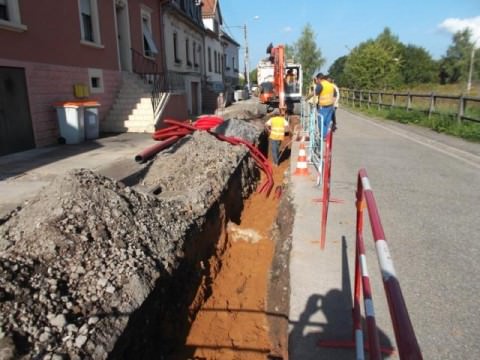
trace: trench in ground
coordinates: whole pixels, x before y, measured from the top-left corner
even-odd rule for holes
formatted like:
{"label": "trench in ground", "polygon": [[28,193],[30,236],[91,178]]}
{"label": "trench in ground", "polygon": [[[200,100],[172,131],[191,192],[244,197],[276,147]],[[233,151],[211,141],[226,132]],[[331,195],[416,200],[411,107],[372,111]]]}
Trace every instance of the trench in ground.
{"label": "trench in ground", "polygon": [[[288,300],[289,296],[288,275],[288,258],[293,215],[285,173],[289,166],[289,146],[291,138],[287,137],[283,144],[286,148],[281,165],[273,168],[275,185],[284,188],[280,199],[274,199],[274,190],[269,197],[255,192],[255,183],[245,184],[246,178],[253,180],[259,176],[258,169],[252,173],[251,158],[242,162],[232,176],[220,199],[208,211],[202,228],[192,227],[185,242],[184,260],[173,276],[162,276],[148,297],[134,313],[130,314],[128,324],[109,355],[109,359],[232,359],[287,359]],[[267,139],[262,139],[260,147],[264,155],[268,152]],[[251,194],[246,200],[242,196],[247,187]]]}
{"label": "trench in ground", "polygon": [[[283,184],[285,172],[290,164],[288,159],[274,169],[275,186],[282,186],[283,190],[281,199],[276,199],[273,192],[269,198],[262,194],[254,193],[246,200],[238,224],[231,222],[227,225],[226,239],[218,241],[219,245],[226,241],[224,252],[212,262],[219,262],[213,268],[211,290],[208,297],[202,299],[202,304],[191,325],[184,344],[171,355],[171,359],[287,359],[288,275],[289,236],[291,228],[292,213],[289,204],[287,184]],[[278,215],[281,219],[276,226]]]}

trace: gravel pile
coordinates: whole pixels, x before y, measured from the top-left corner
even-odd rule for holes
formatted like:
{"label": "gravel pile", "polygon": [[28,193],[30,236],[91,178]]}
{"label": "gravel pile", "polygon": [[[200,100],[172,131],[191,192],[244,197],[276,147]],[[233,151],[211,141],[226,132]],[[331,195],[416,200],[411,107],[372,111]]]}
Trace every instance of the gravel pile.
{"label": "gravel pile", "polygon": [[[203,132],[197,132],[157,157],[139,183],[142,189],[156,189],[158,196],[132,188],[84,169],[74,171],[55,181],[31,202],[0,220],[0,359],[79,359],[84,358],[105,359],[126,327],[131,313],[138,309],[153,290],[159,278],[175,276],[175,272],[184,257],[185,240],[192,227],[201,228],[206,212],[220,197],[232,175],[245,158],[247,151],[243,146],[235,146],[216,140],[213,136]],[[252,161],[248,160],[247,172],[242,171],[242,192],[245,196],[253,189]],[[244,134],[249,132],[240,126],[239,131]]]}

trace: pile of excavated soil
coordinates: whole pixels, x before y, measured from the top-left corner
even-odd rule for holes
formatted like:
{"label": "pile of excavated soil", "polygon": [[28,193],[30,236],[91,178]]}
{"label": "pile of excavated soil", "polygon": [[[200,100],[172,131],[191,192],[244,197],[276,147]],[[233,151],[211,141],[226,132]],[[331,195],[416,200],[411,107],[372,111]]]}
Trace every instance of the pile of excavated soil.
{"label": "pile of excavated soil", "polygon": [[[122,347],[115,342],[125,335],[125,329],[133,323],[132,316],[149,321],[148,316],[138,314],[145,309],[144,304],[154,291],[158,291],[163,297],[148,303],[160,312],[164,304],[157,304],[169,295],[156,288],[165,278],[173,278],[185,262],[187,248],[196,250],[190,233],[199,233],[206,222],[211,222],[209,210],[218,205],[233,176],[241,186],[231,191],[241,194],[240,201],[252,190],[258,171],[253,171],[253,162],[246,157],[247,151],[243,146],[235,146],[219,141],[206,132],[198,132],[183,139],[173,147],[157,156],[139,180],[143,190],[139,191],[87,170],[77,170],[54,182],[32,201],[0,221],[0,358],[78,359],[83,358],[105,359],[115,348],[120,350],[112,357],[122,357]],[[154,190],[158,197],[144,191],[145,188]],[[142,344],[147,339],[138,339],[133,343]],[[252,133],[260,134],[254,127]],[[206,266],[202,261],[198,268]]]}
{"label": "pile of excavated soil", "polygon": [[244,101],[223,109],[217,110],[218,115],[222,116],[225,118],[233,118],[241,120],[245,120],[249,121],[255,119],[263,118],[266,114],[267,107],[263,104],[261,104],[257,101]]}

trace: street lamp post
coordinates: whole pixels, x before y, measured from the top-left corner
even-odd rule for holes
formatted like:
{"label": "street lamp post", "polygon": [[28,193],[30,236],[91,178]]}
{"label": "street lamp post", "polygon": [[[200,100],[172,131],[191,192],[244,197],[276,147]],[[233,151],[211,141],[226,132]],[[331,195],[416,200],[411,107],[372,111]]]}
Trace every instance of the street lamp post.
{"label": "street lamp post", "polygon": [[[249,53],[248,39],[247,32],[247,24],[245,23],[244,25],[240,26],[227,26],[230,28],[241,28],[243,29],[244,41],[245,45],[244,46],[245,50],[244,57],[244,65],[245,79],[247,83],[248,88],[249,92],[251,88],[250,78],[250,74]],[[259,20],[260,18],[259,16],[255,16],[254,15],[253,20]]]}
{"label": "street lamp post", "polygon": [[247,26],[248,25],[244,24],[244,33],[245,49],[245,53],[244,66],[245,70],[246,78],[247,83],[248,91],[250,91],[250,85],[249,66],[249,58],[248,45],[247,30]]}

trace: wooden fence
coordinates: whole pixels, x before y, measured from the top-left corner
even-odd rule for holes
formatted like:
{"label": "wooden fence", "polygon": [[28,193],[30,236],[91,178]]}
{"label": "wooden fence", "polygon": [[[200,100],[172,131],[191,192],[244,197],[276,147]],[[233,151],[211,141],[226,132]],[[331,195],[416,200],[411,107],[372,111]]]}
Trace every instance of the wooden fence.
{"label": "wooden fence", "polygon": [[457,119],[458,123],[464,120],[480,123],[480,97],[438,95],[434,93],[428,94],[408,93],[398,93],[377,91],[357,90],[342,88],[340,97],[341,101],[353,106],[352,107],[365,105],[369,108],[375,105],[378,109],[385,108],[401,108],[407,111],[421,111],[427,114],[429,118],[434,114],[447,114]]}

